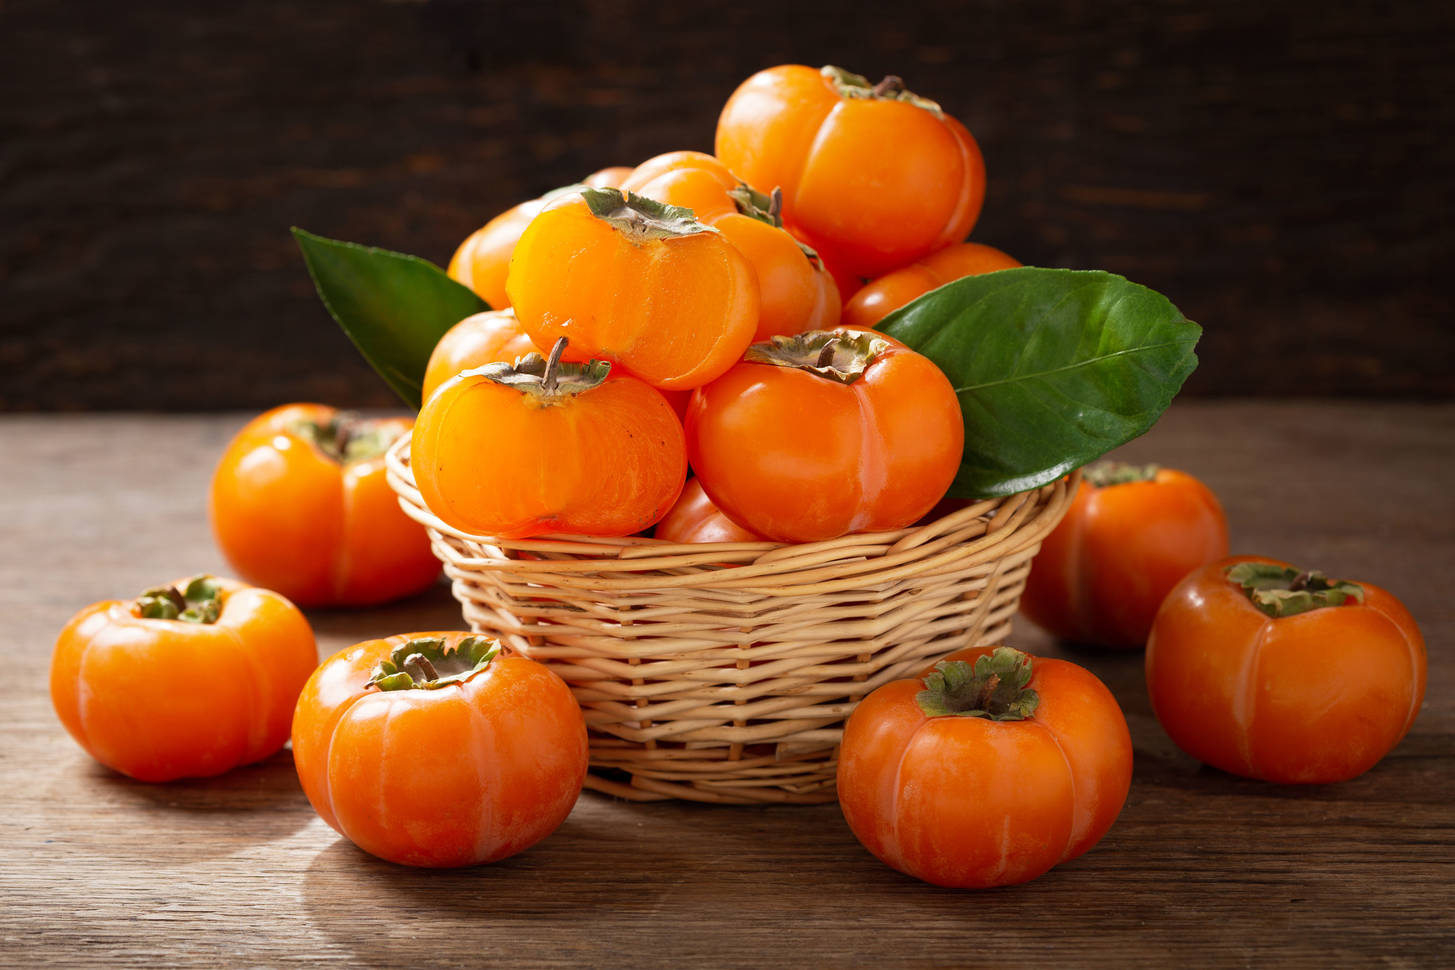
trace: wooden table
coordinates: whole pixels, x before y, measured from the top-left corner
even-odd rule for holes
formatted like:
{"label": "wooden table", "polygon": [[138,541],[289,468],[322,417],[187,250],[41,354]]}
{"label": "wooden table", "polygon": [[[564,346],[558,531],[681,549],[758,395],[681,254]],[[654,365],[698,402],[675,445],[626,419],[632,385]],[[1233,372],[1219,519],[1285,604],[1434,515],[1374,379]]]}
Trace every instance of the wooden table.
{"label": "wooden table", "polygon": [[[629,804],[587,792],[561,830],[537,847],[495,866],[452,872],[410,871],[366,856],[319,821],[301,793],[287,752],[214,780],[146,786],[95,765],[66,735],[50,710],[45,681],[55,634],[79,607],[196,571],[226,571],[206,526],[206,484],[214,461],[243,416],[11,416],[0,419],[0,599],[9,630],[1,648],[10,680],[0,727],[0,966],[419,966],[762,967],[973,965],[1223,966],[1448,965],[1455,957],[1455,784],[1455,610],[1445,585],[1455,538],[1455,405],[1196,402],[1177,405],[1152,432],[1122,453],[1194,471],[1223,497],[1236,550],[1272,555],[1383,585],[1402,597],[1422,625],[1431,652],[1428,700],[1410,736],[1372,772],[1341,785],[1293,789],[1238,779],[1201,766],[1175,749],[1150,714],[1139,655],[1069,653],[1108,682],[1127,713],[1137,758],[1132,792],[1118,823],[1091,853],[1024,886],[980,893],[939,890],[885,868],[856,843],[835,807],[718,807],[679,803]],[[443,586],[416,601],[372,611],[311,613],[324,655],[365,637],[460,624]],[[1067,653],[1023,623],[1011,642],[1034,652]]]}

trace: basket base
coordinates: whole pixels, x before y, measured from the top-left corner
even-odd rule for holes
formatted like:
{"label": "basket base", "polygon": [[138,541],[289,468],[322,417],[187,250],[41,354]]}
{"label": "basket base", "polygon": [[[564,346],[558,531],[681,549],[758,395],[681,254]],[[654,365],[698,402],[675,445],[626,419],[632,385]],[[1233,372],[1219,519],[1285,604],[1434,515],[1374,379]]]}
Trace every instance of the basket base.
{"label": "basket base", "polygon": [[709,787],[654,779],[613,769],[601,769],[593,766],[585,777],[584,788],[625,800],[639,802],[681,800],[715,804],[754,805],[793,804],[826,804],[836,800],[832,772],[827,780],[805,790],[793,791],[778,787],[740,788],[729,785],[713,785]]}

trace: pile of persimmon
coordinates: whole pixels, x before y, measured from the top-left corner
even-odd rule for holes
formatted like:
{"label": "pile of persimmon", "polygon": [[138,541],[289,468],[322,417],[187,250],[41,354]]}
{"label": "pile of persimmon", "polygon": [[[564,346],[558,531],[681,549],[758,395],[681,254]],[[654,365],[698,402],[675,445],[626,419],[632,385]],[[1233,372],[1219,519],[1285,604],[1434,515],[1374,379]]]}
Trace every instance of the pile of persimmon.
{"label": "pile of persimmon", "polygon": [[[511,539],[550,533],[622,535],[644,532],[665,518],[664,539],[816,541],[852,532],[902,529],[926,515],[944,495],[959,468],[965,432],[956,392],[935,363],[872,328],[884,315],[946,281],[1020,264],[992,247],[966,241],[985,196],[984,166],[975,140],[960,122],[892,77],[876,85],[840,69],[789,65],[763,71],[747,80],[722,108],[713,155],[691,150],[661,154],[632,169],[606,169],[497,216],[460,244],[448,271],[494,308],[462,321],[441,340],[431,358],[411,449],[414,476],[429,509],[453,529]],[[690,469],[695,485],[675,514]]]}

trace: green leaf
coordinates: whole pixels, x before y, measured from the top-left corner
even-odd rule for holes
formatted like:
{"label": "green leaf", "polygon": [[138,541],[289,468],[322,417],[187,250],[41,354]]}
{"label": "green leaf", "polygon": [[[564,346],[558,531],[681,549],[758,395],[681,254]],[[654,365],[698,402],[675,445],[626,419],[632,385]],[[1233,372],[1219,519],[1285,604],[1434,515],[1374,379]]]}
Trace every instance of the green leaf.
{"label": "green leaf", "polygon": [[449,277],[442,269],[416,256],[319,237],[296,227],[292,229],[323,304],[367,360],[409,407],[420,407],[423,379],[430,354],[443,334],[465,317],[491,308],[472,291]]}
{"label": "green leaf", "polygon": [[1025,267],[962,278],[923,295],[882,320],[877,328],[929,357],[948,375],[957,392],[965,422],[965,451],[950,496],[972,498],[1008,495],[1044,485],[1145,432],[1159,418],[1198,362],[1193,349],[1202,331],[1161,294],[1110,273]]}

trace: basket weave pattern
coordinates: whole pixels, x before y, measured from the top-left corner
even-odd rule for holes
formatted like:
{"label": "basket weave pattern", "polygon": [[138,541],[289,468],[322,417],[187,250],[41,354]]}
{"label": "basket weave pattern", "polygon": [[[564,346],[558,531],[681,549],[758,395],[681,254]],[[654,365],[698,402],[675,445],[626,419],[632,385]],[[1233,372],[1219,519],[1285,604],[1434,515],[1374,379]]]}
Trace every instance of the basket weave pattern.
{"label": "basket weave pattern", "polygon": [[1008,632],[1033,554],[1064,512],[1077,485],[1074,477],[1019,495],[977,503],[921,526],[805,544],[755,543],[675,544],[648,538],[536,537],[519,541],[469,535],[449,527],[426,509],[410,473],[407,435],[388,454],[389,479],[408,515],[426,526],[472,630],[498,638],[511,650],[550,665],[572,688],[589,727],[592,770],[586,786],[636,800],[675,798],[724,803],[815,803],[834,799],[835,752],[845,718],[864,694],[961,647],[1002,641]]}

